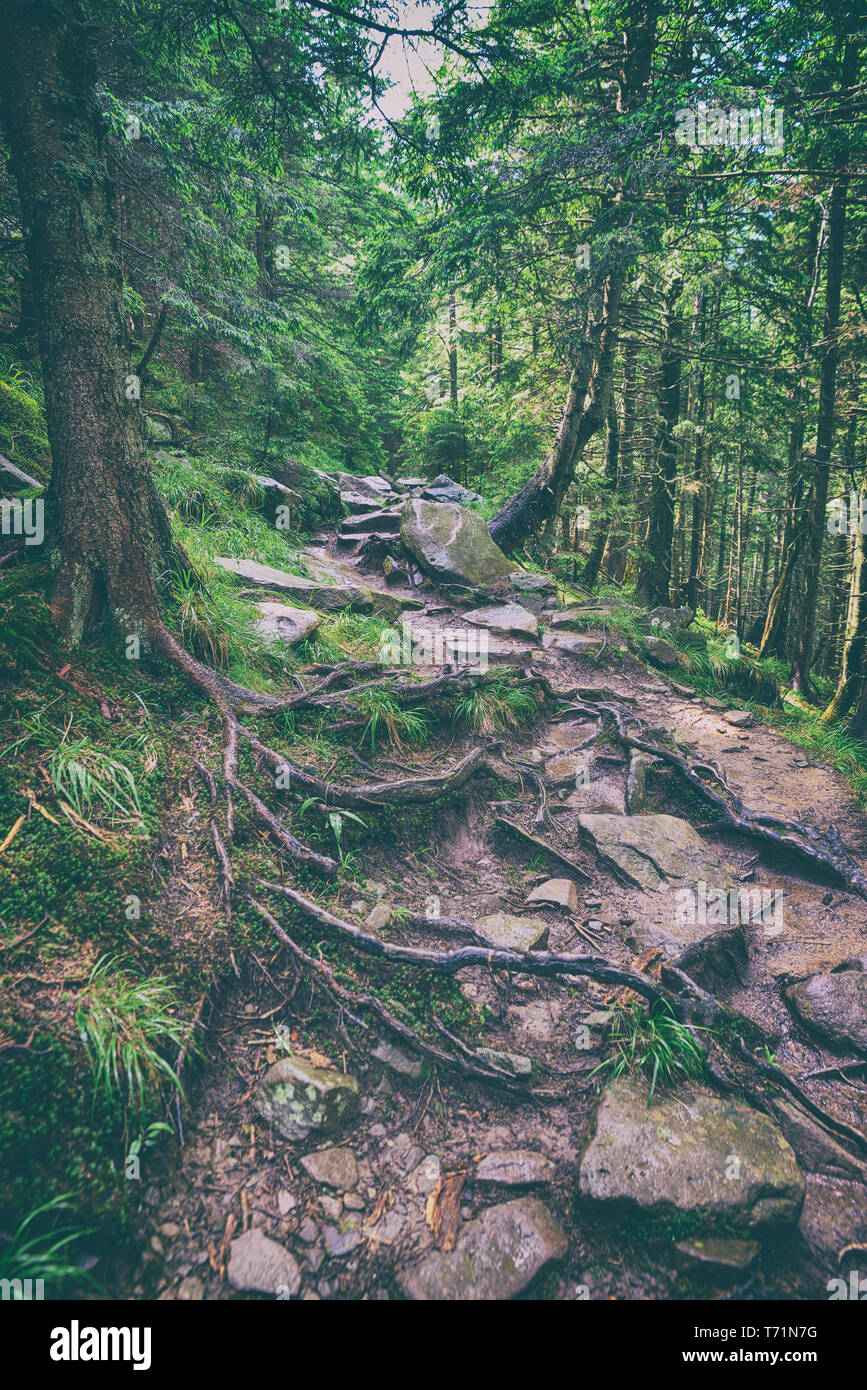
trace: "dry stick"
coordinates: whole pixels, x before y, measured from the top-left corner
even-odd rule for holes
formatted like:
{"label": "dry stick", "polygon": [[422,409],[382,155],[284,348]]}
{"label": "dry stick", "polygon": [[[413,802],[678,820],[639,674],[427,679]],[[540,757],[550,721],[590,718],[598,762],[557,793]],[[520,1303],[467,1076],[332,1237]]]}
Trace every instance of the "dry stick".
{"label": "dry stick", "polygon": [[[249,902],[264,918],[281,941],[301,963],[325,980],[329,991],[341,1003],[373,1013],[385,1027],[420,1054],[435,1062],[474,1080],[525,1094],[527,1089],[517,1079],[497,1070],[483,1067],[461,1056],[453,1055],[425,1042],[406,1024],[388,1012],[378,999],[371,995],[352,992],[338,984],[329,965],[324,960],[317,960],[303,951],[285,931],[273,915],[261,904],[251,897]],[[354,1019],[361,1027],[365,1026],[360,1020]]]}

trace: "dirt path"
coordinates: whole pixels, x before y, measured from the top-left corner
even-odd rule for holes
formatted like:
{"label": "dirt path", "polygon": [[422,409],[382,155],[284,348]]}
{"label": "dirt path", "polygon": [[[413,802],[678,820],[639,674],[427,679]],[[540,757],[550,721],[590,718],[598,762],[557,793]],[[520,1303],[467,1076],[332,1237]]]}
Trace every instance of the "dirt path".
{"label": "dirt path", "polygon": [[[824,1297],[841,1249],[867,1241],[867,1194],[857,1171],[827,1149],[799,1158],[806,1171],[807,1197],[800,1226],[763,1244],[759,1259],[737,1284],[717,1271],[702,1277],[678,1257],[670,1236],[641,1234],[626,1221],[604,1220],[575,1205],[575,1171],[595,1109],[603,1035],[591,1022],[589,1047],[576,1045],[582,1027],[605,1007],[610,991],[592,982],[508,981],[478,968],[461,972],[460,989],[472,1008],[485,1012],[484,1046],[531,1059],[546,1102],[522,1101],[434,1074],[422,1077],[413,1057],[384,1053],[374,1060],[375,1032],[359,1046],[323,1023],[322,1002],[276,952],[246,963],[239,986],[210,1021],[210,1059],[198,1089],[178,1167],[145,1191],[142,1207],[142,1259],[129,1285],[134,1297],[239,1298],[224,1276],[228,1243],[244,1229],[257,1229],[289,1250],[299,1272],[298,1295],[304,1298],[394,1297],[397,1273],[433,1243],[425,1208],[439,1172],[466,1172],[459,1210],[464,1223],[525,1187],[477,1180],[480,1155],[530,1149],[553,1164],[538,1189],[569,1237],[568,1255],[530,1292],[545,1298]],[[531,912],[547,924],[551,948],[581,951],[581,923],[595,921],[602,954],[627,965],[641,947],[640,931],[670,918],[671,894],[660,894],[658,912],[645,891],[615,878],[578,833],[582,809],[622,809],[626,766],[617,749],[598,742],[579,754],[589,773],[588,785],[551,791],[545,837],[586,870],[577,913],[524,905],[530,887],[569,872],[494,826],[494,816],[504,809],[481,778],[434,813],[424,846],[411,826],[364,846],[365,912],[377,901],[422,912],[433,894],[443,914],[476,921],[485,911]],[[777,813],[823,829],[834,823],[864,869],[865,820],[842,780],[765,726],[735,729],[709,701],[685,698],[631,657],[605,653],[599,664],[524,643],[500,642],[494,659],[530,666],[560,688],[578,682],[623,690],[642,719],[720,765],[733,789],[751,809]],[[705,837],[736,882],[784,892],[783,922],[748,925],[748,965],[728,991],[728,1002],[764,1027],[775,1041],[776,1061],[797,1077],[833,1061],[833,1054],[805,1033],[782,998],[780,985],[866,950],[865,902],[817,881],[740,835],[712,832]],[[274,1023],[288,1029],[292,1053],[355,1073],[362,1085],[361,1118],[347,1138],[357,1168],[336,1187],[309,1174],[299,1158],[319,1145],[289,1145],[270,1134],[252,1104],[265,1065],[278,1059]],[[542,766],[574,755],[595,728],[584,716],[540,719],[506,744]],[[857,1076],[804,1081],[812,1099],[862,1132],[867,1128],[867,1088]],[[647,811],[696,820],[698,810],[675,775],[658,766],[649,772]],[[441,771],[472,745],[471,737],[454,735],[452,745],[401,756],[426,771]],[[412,614],[412,626],[455,627],[461,615],[428,590],[430,612]],[[418,943],[418,936],[392,924],[387,939]],[[382,776],[393,775],[387,748],[381,754]],[[348,915],[350,902],[331,908]],[[529,785],[525,805],[536,806]]]}

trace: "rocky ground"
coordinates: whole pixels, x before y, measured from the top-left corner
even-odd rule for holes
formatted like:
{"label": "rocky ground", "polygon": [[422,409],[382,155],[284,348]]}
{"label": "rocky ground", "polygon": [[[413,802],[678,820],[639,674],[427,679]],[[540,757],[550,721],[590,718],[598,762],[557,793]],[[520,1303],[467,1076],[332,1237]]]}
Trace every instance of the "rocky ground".
{"label": "rocky ground", "polygon": [[[863,1059],[867,1054],[867,945],[865,899],[789,851],[722,824],[665,758],[628,751],[604,737],[594,691],[696,762],[713,767],[752,814],[785,818],[822,834],[835,825],[856,866],[867,867],[865,821],[842,780],[746,713],[696,695],[591,627],[598,599],[566,609],[544,577],[517,575],[484,549],[484,528],[457,496],[403,498],[357,478],[341,485],[349,522],[310,548],[306,577],[227,560],[275,636],[296,642],[331,608],[383,608],[418,635],[470,629],[489,633],[489,658],[543,678],[561,697],[503,741],[529,775],[510,802],[492,798],[492,780],[479,776],[435,809],[427,845],[407,833],[386,855],[369,837],[357,881],[329,910],[391,943],[455,948],[441,921],[472,923],[476,940],[512,950],[595,954],[657,978],[669,963],[756,1026],[749,1047],[798,1082],[808,1105],[769,1081],[760,1101],[696,1079],[649,1097],[646,1077],[597,1071],[607,1054],[616,988],[590,978],[542,978],[468,965],[457,976],[465,1000],[485,1016],[484,1043],[450,1048],[513,1079],[511,1089],[455,1076],[373,1027],[361,1044],[335,1019],[329,1046],[309,1025],[320,1005],[282,947],[224,994],[208,1022],[208,1060],[192,1092],[180,1162],[142,1193],[140,1257],[127,1285],[130,1296],[186,1300],[244,1298],[828,1298],[828,1283],[867,1262],[867,1140]],[[764,892],[774,908],[747,921],[686,920],[681,907],[699,886],[718,905],[735,889]],[[455,736],[451,745],[400,754],[403,765],[441,773],[481,740]],[[664,626],[684,620],[673,610],[657,625],[655,658],[665,661]],[[388,749],[370,760],[383,780],[396,774]],[[399,909],[427,915],[427,928],[409,927]],[[540,784],[547,804],[537,825]]]}

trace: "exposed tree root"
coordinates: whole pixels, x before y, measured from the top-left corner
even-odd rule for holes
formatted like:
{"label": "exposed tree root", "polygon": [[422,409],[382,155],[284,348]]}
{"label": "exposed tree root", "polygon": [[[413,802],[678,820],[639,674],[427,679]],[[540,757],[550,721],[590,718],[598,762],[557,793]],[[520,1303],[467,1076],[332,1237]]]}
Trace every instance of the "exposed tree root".
{"label": "exposed tree root", "polygon": [[[288,776],[290,785],[320,798],[324,804],[348,809],[431,803],[462,788],[473,776],[483,773],[520,785],[532,781],[539,797],[538,825],[545,817],[546,781],[533,767],[506,755],[500,742],[474,749],[443,774],[419,774],[352,787],[334,784],[290,763],[240,722],[242,714],[269,715],[290,711],[336,712],[361,689],[387,687],[398,703],[411,706],[487,679],[462,668],[416,684],[381,675],[380,663],[347,662],[314,671],[322,677],[312,689],[284,697],[265,697],[239,686],[196,662],[160,624],[153,641],[213,701],[223,721],[223,776],[227,808],[225,836],[217,823],[218,789],[213,775],[200,762],[195,765],[207,788],[211,811],[211,835],[220,869],[220,898],[229,912],[234,884],[231,862],[235,799],[239,795],[292,862],[330,881],[341,882],[337,861],[301,843],[238,775],[239,749],[245,742],[256,756]],[[280,896],[327,933],[369,957],[447,977],[472,967],[564,981],[586,978],[629,989],[649,1004],[664,1003],[690,1030],[704,1055],[709,1079],[721,1089],[742,1093],[768,1113],[767,1086],[784,1090],[832,1135],[861,1157],[867,1154],[867,1138],[818,1107],[782,1069],[753,1055],[738,1034],[745,1028],[760,1036],[761,1031],[702,989],[673,963],[663,967],[660,981],[598,955],[539,951],[522,953],[488,947],[472,924],[452,917],[430,921],[413,912],[407,924],[431,932],[468,938],[472,943],[444,951],[385,942],[339,917],[287,885],[259,879],[260,888]],[[576,714],[613,721],[626,753],[645,752],[665,761],[719,811],[724,824],[791,851],[807,863],[831,872],[846,886],[867,899],[867,880],[852,860],[833,826],[824,834],[774,816],[750,813],[726,783],[720,768],[694,760],[661,742],[622,702],[633,697],[601,687],[576,686],[560,691],[532,670],[521,678],[538,686],[545,698],[561,704],[560,717]],[[314,975],[344,1015],[365,1028],[359,1014],[372,1014],[385,1029],[428,1060],[470,1079],[528,1096],[533,1094],[518,1078],[480,1063],[471,1050],[435,1019],[434,1026],[455,1050],[446,1051],[423,1039],[372,995],[353,993],[337,982],[329,964],[304,952],[263,904],[245,895],[303,970]],[[573,874],[588,877],[575,862],[516,823],[499,816],[496,822],[565,864]],[[715,1035],[721,1030],[733,1037],[733,1047],[722,1052]],[[376,674],[376,678],[345,691],[343,682]]]}
{"label": "exposed tree root", "polygon": [[[597,708],[614,720],[620,740],[626,750],[638,750],[658,757],[677,769],[688,783],[707,801],[719,811],[721,820],[727,825],[755,838],[789,851],[813,868],[819,866],[849,890],[867,900],[867,878],[849,854],[834,826],[822,833],[802,824],[767,814],[751,812],[729,787],[719,769],[706,762],[692,761],[684,754],[646,736],[651,732],[637,716],[614,703],[598,701]],[[630,721],[638,725],[639,735],[629,732],[628,725]]]}
{"label": "exposed tree root", "polygon": [[[375,996],[350,991],[338,983],[330,966],[323,960],[314,958],[302,950],[265,906],[250,897],[251,905],[259,912],[281,941],[304,967],[324,981],[328,992],[341,1008],[348,1006],[361,1011],[372,1013],[386,1029],[422,1056],[467,1078],[525,1095],[528,1089],[519,1078],[492,1066],[483,1066],[463,1044],[460,1053],[449,1053],[425,1041],[406,1024],[389,1012]],[[363,1028],[367,1026],[356,1016],[353,1021]]]}

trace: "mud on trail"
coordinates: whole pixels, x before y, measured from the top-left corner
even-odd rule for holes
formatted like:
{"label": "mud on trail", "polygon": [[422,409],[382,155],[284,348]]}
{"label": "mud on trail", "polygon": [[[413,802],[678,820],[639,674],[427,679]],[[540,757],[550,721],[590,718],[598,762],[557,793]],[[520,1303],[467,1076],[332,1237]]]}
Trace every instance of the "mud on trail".
{"label": "mud on trail", "polygon": [[[860,871],[867,871],[866,820],[843,780],[770,729],[693,694],[609,643],[576,655],[550,642],[493,634],[490,660],[547,682],[536,719],[497,735],[504,756],[527,774],[511,787],[482,772],[419,818],[398,808],[382,835],[364,834],[352,882],[328,899],[327,911],[388,943],[450,951],[469,939],[448,923],[474,924],[479,942],[603,957],[659,981],[672,964],[743,1020],[740,1046],[797,1082],[807,1106],[768,1076],[750,1098],[708,1082],[681,1081],[648,1102],[641,1082],[621,1076],[605,1093],[611,1029],[630,995],[590,977],[545,978],[472,964],[455,974],[455,1002],[448,1023],[430,1003],[431,1034],[448,1052],[506,1073],[507,1085],[481,1083],[437,1065],[331,994],[273,934],[262,949],[237,962],[203,1010],[204,1061],[189,1072],[180,1159],[142,1187],[139,1257],[118,1277],[124,1295],[165,1299],[503,1297],[559,1299],[826,1298],[828,1282],[867,1261],[867,1142],[867,1085],[857,1031],[866,996],[855,988],[835,1016],[825,996],[866,965],[867,902],[788,851],[727,826],[670,763],[649,753],[637,769],[598,703],[616,703],[662,744],[716,770],[751,813],[796,822],[821,834],[834,825]],[[359,780],[444,772],[487,738],[442,725],[428,747],[364,751]],[[288,1058],[302,1078],[355,1078],[345,1115],[318,1125],[328,1098],[312,1118],[263,1078]],[[770,894],[777,910],[756,920],[685,920],[684,903],[716,890]],[[458,629],[468,606],[426,586],[426,607],[405,619],[413,628]],[[816,1009],[786,994],[814,977],[831,981]],[[188,823],[204,860],[208,855],[207,812],[201,802]],[[334,965],[348,947],[322,933],[317,957]],[[391,1012],[401,1018],[400,989],[385,990]],[[385,593],[377,575],[363,582]]]}

